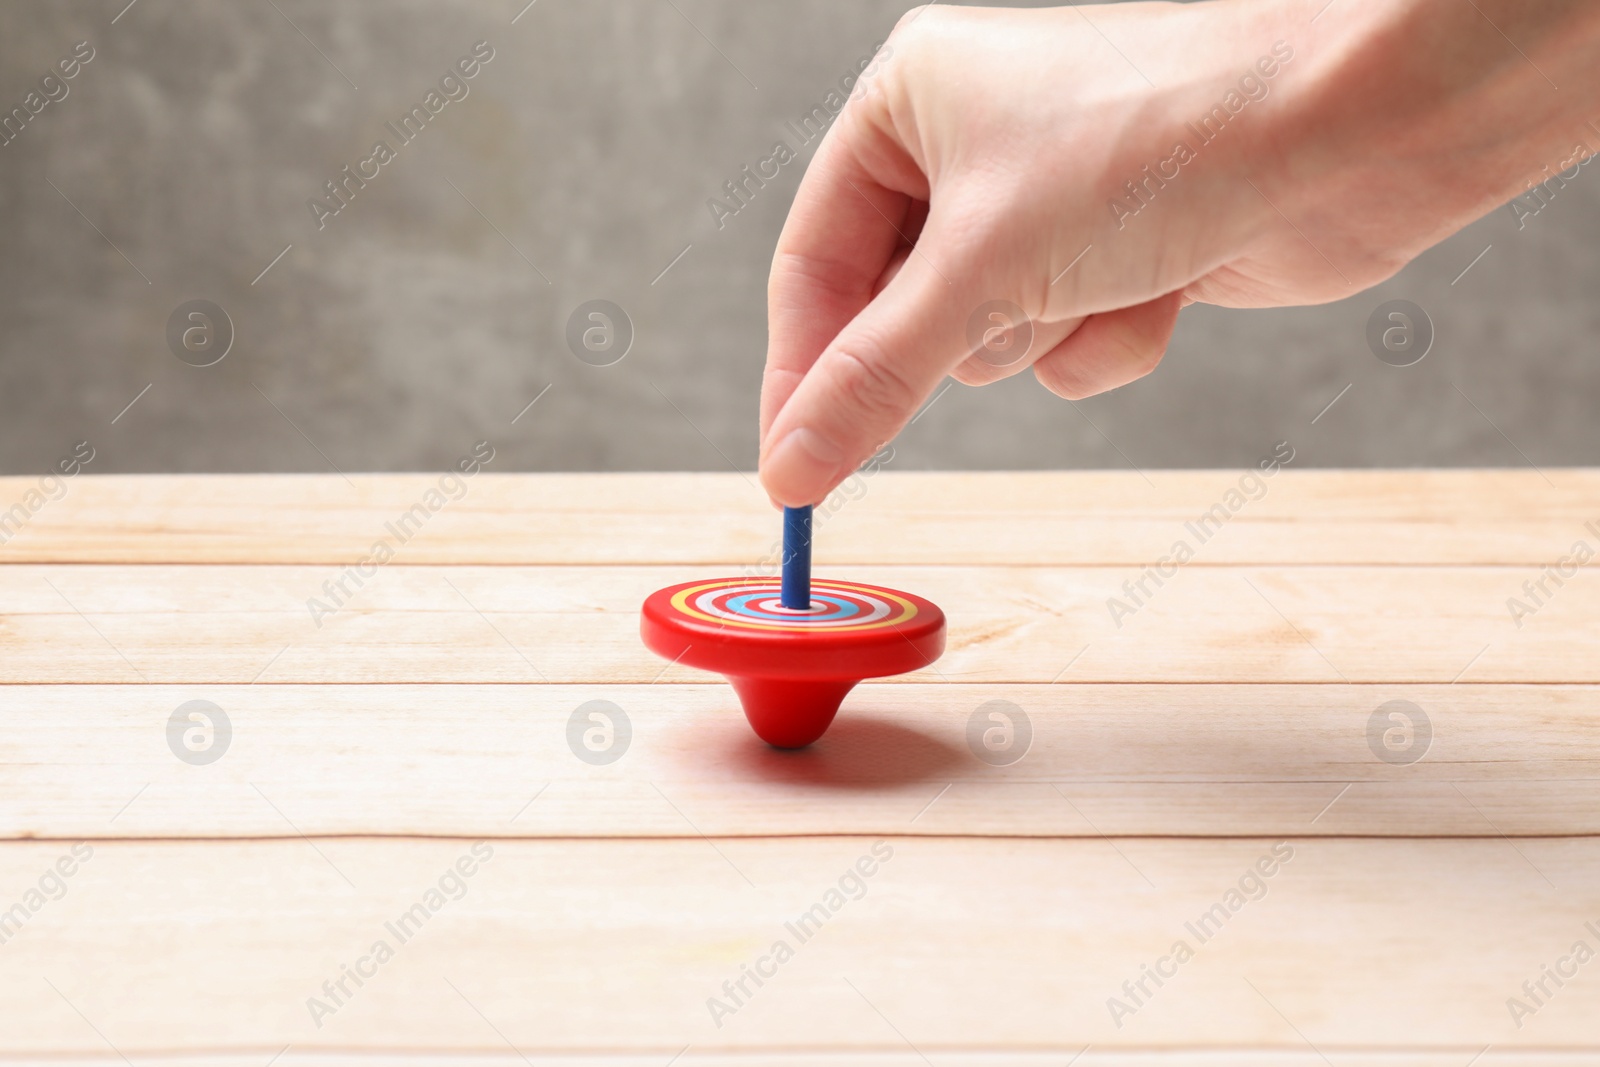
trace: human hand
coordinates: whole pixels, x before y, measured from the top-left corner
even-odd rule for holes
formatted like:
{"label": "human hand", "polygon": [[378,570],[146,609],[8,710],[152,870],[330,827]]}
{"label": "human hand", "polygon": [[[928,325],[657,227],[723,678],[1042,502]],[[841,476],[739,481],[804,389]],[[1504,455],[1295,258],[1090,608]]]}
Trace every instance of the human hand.
{"label": "human hand", "polygon": [[[1393,274],[1415,255],[1513,194],[1537,161],[1571,155],[1560,108],[1544,102],[1543,66],[1558,66],[1564,79],[1594,61],[1560,45],[1579,21],[1593,53],[1595,21],[1576,0],[1555,0],[1539,15],[1516,11],[1516,0],[1479,0],[1475,7],[1424,0],[1381,3],[1263,2],[1117,5],[1028,10],[931,7],[910,11],[890,38],[882,61],[835,120],[807,171],[778,244],[769,285],[769,349],[761,403],[762,479],[775,502],[815,503],[903,426],[946,374],[974,386],[1029,369],[1052,392],[1076,400],[1136,380],[1159,363],[1183,305],[1198,301],[1240,308],[1340,300]],[[1541,58],[1537,67],[1480,20],[1491,16]]]}

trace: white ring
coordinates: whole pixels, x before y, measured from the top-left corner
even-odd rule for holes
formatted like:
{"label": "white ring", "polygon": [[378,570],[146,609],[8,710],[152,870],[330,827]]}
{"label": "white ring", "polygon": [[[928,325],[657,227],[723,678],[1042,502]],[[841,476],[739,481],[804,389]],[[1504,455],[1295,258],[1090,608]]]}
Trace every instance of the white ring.
{"label": "white ring", "polygon": [[766,611],[774,611],[773,605],[782,610],[784,614],[767,617],[756,615],[742,615],[718,606],[714,601],[751,593],[773,593],[771,585],[754,586],[722,587],[700,594],[693,602],[696,609],[710,616],[731,621],[757,625],[768,623],[779,627],[800,624],[816,628],[832,628],[862,625],[887,618],[891,611],[891,605],[876,597],[853,590],[847,591],[821,587],[817,592],[857,602],[868,607],[869,611],[834,620],[812,621],[812,616],[792,609],[781,609],[781,600],[774,596],[762,601],[752,601],[751,606]]}

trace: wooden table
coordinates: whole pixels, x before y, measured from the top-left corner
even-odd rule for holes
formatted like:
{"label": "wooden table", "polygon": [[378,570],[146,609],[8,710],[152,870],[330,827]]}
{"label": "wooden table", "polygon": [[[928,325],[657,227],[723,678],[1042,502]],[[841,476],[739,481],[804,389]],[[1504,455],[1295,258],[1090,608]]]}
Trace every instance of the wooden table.
{"label": "wooden table", "polygon": [[[648,592],[675,580],[740,572],[771,553],[780,525],[755,487],[738,475],[477,476],[434,508],[438,476],[77,477],[0,546],[0,938],[0,1062],[247,1064],[451,1063],[678,1064],[1484,1065],[1600,1063],[1600,962],[1571,958],[1575,942],[1600,951],[1600,578],[1579,566],[1519,621],[1507,605],[1579,541],[1600,546],[1600,471],[1544,472],[1284,472],[1241,489],[1241,472],[871,475],[819,521],[818,572],[909,589],[939,602],[951,618],[950,650],[933,670],[859,688],[824,741],[803,754],[769,751],[751,736],[723,683],[652,658],[637,641],[637,608]],[[981,741],[997,706],[1032,737],[1020,760]],[[1182,540],[1194,551],[1133,604],[1125,588]],[[383,538],[397,542],[393,560],[345,576]],[[222,708],[220,719],[170,721],[191,700]],[[36,479],[0,479],[0,503],[23,500]],[[574,712],[593,700],[623,709],[607,725]],[[612,762],[579,759],[586,729],[602,749]]]}

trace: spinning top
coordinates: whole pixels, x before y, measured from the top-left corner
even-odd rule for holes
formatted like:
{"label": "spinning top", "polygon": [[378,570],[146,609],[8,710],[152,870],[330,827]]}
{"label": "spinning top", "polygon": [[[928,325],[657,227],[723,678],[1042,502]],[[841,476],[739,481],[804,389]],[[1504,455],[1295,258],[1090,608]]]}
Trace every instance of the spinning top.
{"label": "spinning top", "polygon": [[670,660],[723,674],[733,686],[755,733],[776,748],[800,748],[817,740],[830,725],[845,695],[862,679],[907,673],[934,662],[944,649],[945,621],[942,611],[928,600],[895,590],[835,580],[810,579],[810,508],[785,509],[783,578],[727,578],[693,581],[659,590],[647,598],[642,610],[641,633],[647,648]]}

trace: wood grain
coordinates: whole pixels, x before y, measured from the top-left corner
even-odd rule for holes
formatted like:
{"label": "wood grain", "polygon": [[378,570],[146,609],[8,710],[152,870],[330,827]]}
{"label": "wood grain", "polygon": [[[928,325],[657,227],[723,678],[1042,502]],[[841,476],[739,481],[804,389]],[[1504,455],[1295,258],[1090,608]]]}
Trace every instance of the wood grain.
{"label": "wood grain", "polygon": [[[1600,545],[1600,471],[1280,472],[1200,542],[1190,524],[1241,485],[1241,472],[918,474],[890,470],[856,482],[821,523],[820,569],[929,596],[951,617],[950,650],[934,670],[857,689],[833,730],[812,751],[780,754],[753,740],[721,681],[655,660],[638,644],[637,607],[650,590],[700,574],[758,573],[773,553],[778,521],[751,479],[730,475],[479,475],[401,539],[389,527],[440,484],[439,475],[79,477],[0,536],[0,1062],[325,1067],[354,1064],[830,1065],[1443,1067],[1600,1064],[1600,963],[1589,963],[1517,1023],[1507,1005],[1582,940],[1600,946],[1600,581],[1578,568],[1517,623],[1506,604],[1581,538]],[[232,736],[220,760],[193,766],[169,747],[169,717],[190,699],[224,708]],[[575,710],[597,699],[624,709],[632,732],[623,756],[604,766],[580,760],[568,738]],[[493,855],[403,946],[387,928],[480,841]],[[881,840],[894,855],[802,945],[787,928]],[[786,936],[797,954],[719,1028],[706,1001]],[[397,954],[318,1027],[306,1003],[384,937]],[[1195,958],[1116,1023],[1108,1001],[1184,937]],[[1425,712],[1432,737],[1415,763],[1373,744],[1397,699]],[[992,700],[1029,725],[1027,753],[1002,767],[982,758]],[[388,536],[396,557],[335,599],[326,589]],[[1157,585],[1143,573],[1184,538],[1195,558]],[[1286,844],[1294,854],[1249,901],[1252,864]],[[75,844],[94,851],[63,884],[40,880]],[[27,493],[37,479],[0,479],[0,521]],[[1221,904],[1228,917],[1203,943],[1186,925]],[[347,602],[317,624],[308,598]],[[1111,597],[1138,609],[1114,620]]]}
{"label": "wood grain", "polygon": [[[375,683],[384,682],[631,683],[705,681],[715,676],[665,664],[644,650],[637,633],[637,609],[649,592],[696,573],[673,567],[389,566],[378,568],[336,613],[315,619],[307,601],[335,605],[324,584],[339,580],[341,570],[306,566],[0,566],[0,683]],[[986,683],[1031,682],[1600,683],[1600,581],[1582,569],[1518,627],[1506,605],[1533,571],[1499,567],[1189,567],[1156,588],[1136,613],[1113,620],[1106,600],[1127,597],[1121,583],[1138,575],[1118,568],[869,567],[851,569],[852,579],[915,591],[939,603],[951,620],[948,652],[934,667],[893,681]]]}
{"label": "wood grain", "polygon": [[[1518,1029],[1505,1004],[1525,980],[1570,949],[1600,917],[1600,841],[1497,841],[1046,841],[883,839],[875,869],[802,942],[784,926],[819,902],[874,846],[875,838],[743,841],[502,842],[403,945],[387,928],[471,849],[466,842],[102,843],[69,881],[66,896],[45,905],[0,952],[9,1048],[18,1053],[105,1052],[86,1019],[123,1054],[295,1049],[441,1052],[516,1048],[595,1053],[751,1052],[758,1049],[904,1052],[909,1044],[936,1063],[944,1050],[1054,1051],[1064,1061],[1090,1043],[1097,1049],[1249,1048],[1303,1052],[1308,1043],[1336,1063],[1344,1049],[1496,1050],[1562,1050],[1593,1043],[1600,972],[1584,969]],[[706,1001],[782,938],[795,952],[719,1029]],[[384,938],[395,954],[318,1029],[306,1001]],[[1194,956],[1117,1027],[1107,1001],[1182,939]],[[1222,901],[1275,845],[1293,854],[1218,923],[1204,942],[1186,927]],[[0,846],[0,882],[21,888],[57,859],[62,844]]]}
{"label": "wood grain", "polygon": [[[1465,836],[1600,834],[1600,688],[1557,686],[884,686],[859,689],[825,738],[806,752],[778,753],[754,739],[725,686],[10,686],[0,692],[0,838],[293,837],[303,835],[436,835],[470,837],[664,837],[864,834],[1065,837],[1286,835]],[[232,733],[214,764],[187,765],[169,748],[168,719],[190,700],[209,700],[224,710]],[[611,703],[613,762],[596,766],[579,759],[568,729],[593,699]],[[1382,704],[1408,699],[1427,716],[1432,738],[1395,753],[1382,747]],[[1013,748],[991,754],[982,741],[991,700],[1013,721]]]}
{"label": "wood grain", "polygon": [[[1167,553],[1192,522],[1239,490],[1245,471],[938,473],[897,472],[891,468],[858,477],[820,509],[816,558],[824,566],[880,564],[1143,565]],[[1514,471],[1329,471],[1288,469],[1245,486],[1220,533],[1200,547],[1200,563],[1512,564],[1542,566],[1562,555],[1600,514],[1600,472],[1591,470]],[[360,475],[348,482],[337,475],[83,475],[65,483],[65,495],[41,507],[0,546],[0,562],[352,564],[441,482],[438,474]],[[490,469],[441,493],[442,504],[419,526],[407,526],[404,563],[753,565],[774,553],[776,517],[752,477],[735,474],[497,474]],[[38,478],[0,477],[0,514],[38,487]]]}

